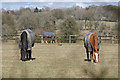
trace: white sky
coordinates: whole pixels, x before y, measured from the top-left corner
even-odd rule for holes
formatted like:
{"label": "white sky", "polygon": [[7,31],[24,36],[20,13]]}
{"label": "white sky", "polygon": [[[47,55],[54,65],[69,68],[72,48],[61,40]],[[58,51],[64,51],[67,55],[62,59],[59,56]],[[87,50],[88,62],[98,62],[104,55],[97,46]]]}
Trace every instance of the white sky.
{"label": "white sky", "polygon": [[1,0],[1,2],[119,2],[119,0]]}

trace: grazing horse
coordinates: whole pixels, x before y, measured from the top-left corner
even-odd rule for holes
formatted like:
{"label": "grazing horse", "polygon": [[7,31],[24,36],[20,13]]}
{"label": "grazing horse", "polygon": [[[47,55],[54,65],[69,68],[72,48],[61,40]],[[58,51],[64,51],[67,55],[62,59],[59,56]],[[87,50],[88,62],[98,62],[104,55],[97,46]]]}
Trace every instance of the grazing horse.
{"label": "grazing horse", "polygon": [[34,47],[34,33],[29,29],[25,30],[21,33],[19,40],[19,47],[21,50],[21,59],[22,61],[31,60],[32,59],[31,54],[32,47]]}
{"label": "grazing horse", "polygon": [[90,32],[91,33],[87,33],[84,38],[84,46],[86,49],[87,56],[87,60],[89,60],[89,53],[90,51],[91,58],[91,62],[93,62],[93,55],[95,59],[95,62],[98,62],[99,60],[99,41],[97,35]]}
{"label": "grazing horse", "polygon": [[56,34],[52,32],[44,32],[43,39],[43,41],[47,43],[47,45],[49,40],[51,43],[55,43],[55,40]]}

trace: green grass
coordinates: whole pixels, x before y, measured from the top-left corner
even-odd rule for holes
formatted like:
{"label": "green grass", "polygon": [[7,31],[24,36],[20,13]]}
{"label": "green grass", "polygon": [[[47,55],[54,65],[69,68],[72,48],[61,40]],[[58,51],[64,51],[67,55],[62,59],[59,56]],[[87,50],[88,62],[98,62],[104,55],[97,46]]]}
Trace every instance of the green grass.
{"label": "green grass", "polygon": [[113,44],[102,44],[100,47],[100,62],[96,64],[97,63],[93,63],[85,61],[83,60],[86,58],[85,49],[83,45],[83,43],[77,44],[67,44],[65,43],[61,46],[56,45],[58,44],[44,44],[36,43],[34,49],[33,47],[32,56],[36,58],[36,60],[23,62],[19,60],[20,58],[20,53],[18,48],[18,44],[4,43],[3,42],[2,49],[2,77],[5,78],[93,78],[97,77],[104,78],[117,78],[118,72],[118,46]]}

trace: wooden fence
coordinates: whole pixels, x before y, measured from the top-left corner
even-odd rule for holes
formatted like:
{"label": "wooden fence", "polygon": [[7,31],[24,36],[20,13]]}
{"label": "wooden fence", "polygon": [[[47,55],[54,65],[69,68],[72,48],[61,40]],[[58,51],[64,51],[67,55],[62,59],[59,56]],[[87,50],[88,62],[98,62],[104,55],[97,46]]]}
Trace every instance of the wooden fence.
{"label": "wooden fence", "polygon": [[[82,35],[56,35],[56,37],[54,39],[54,43],[78,43],[82,41],[83,41],[84,36]],[[100,42],[103,43],[114,43],[112,44],[116,43],[115,44],[119,43],[118,36],[98,36]],[[19,40],[19,35],[5,35],[3,36],[2,37],[2,41],[15,40],[18,42]],[[43,37],[43,35],[35,35],[35,42],[40,43],[46,43]],[[48,39],[45,40],[48,41],[48,44],[49,42],[50,44],[53,39],[48,38]]]}

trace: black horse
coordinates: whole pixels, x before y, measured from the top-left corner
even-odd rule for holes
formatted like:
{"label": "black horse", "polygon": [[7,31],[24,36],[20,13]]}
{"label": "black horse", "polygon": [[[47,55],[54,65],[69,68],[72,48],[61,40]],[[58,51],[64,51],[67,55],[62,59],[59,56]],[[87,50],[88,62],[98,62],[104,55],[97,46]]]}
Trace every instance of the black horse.
{"label": "black horse", "polygon": [[31,54],[32,50],[31,52],[32,48],[33,46],[34,48],[34,33],[29,29],[25,30],[24,30],[20,36],[19,43],[19,47],[21,50],[21,60],[24,61],[29,60],[33,60],[32,56],[31,58]]}

